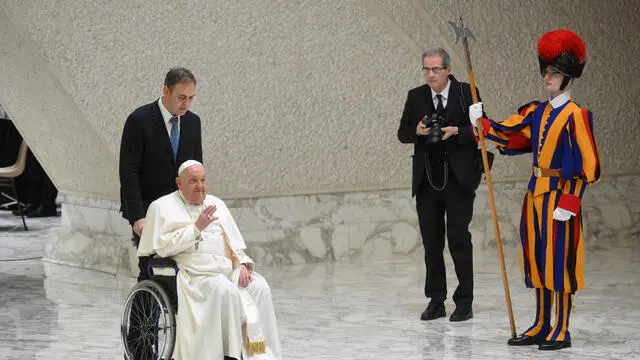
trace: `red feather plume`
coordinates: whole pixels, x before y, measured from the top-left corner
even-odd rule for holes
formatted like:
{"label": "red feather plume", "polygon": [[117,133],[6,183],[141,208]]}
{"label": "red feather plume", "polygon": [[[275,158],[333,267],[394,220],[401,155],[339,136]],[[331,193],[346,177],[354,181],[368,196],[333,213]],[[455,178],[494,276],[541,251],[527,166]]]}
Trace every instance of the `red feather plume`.
{"label": "red feather plume", "polygon": [[571,30],[556,30],[545,33],[538,41],[538,55],[546,62],[551,62],[566,51],[572,52],[576,57],[579,63],[582,63],[586,61],[586,48],[583,40]]}

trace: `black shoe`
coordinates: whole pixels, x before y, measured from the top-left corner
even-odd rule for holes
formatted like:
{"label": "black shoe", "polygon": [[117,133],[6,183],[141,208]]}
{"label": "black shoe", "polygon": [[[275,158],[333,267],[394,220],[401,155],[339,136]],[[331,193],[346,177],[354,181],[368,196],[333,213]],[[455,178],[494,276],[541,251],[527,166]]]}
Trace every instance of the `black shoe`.
{"label": "black shoe", "polygon": [[513,346],[521,346],[538,345],[544,342],[545,342],[545,337],[539,336],[532,336],[522,335],[516,338],[512,338],[508,340],[508,345]]}
{"label": "black shoe", "polygon": [[443,304],[436,303],[434,302],[430,302],[428,306],[425,310],[421,315],[421,320],[431,320],[446,316],[445,308]]}
{"label": "black shoe", "polygon": [[471,319],[473,316],[472,306],[457,306],[456,308],[450,317],[450,321],[454,322],[465,321]]}
{"label": "black shoe", "polygon": [[[30,203],[23,206],[22,211],[22,212],[26,217],[28,214],[28,213],[36,209],[37,207],[38,206]],[[19,210],[16,205],[16,208],[13,209],[12,212],[13,215],[20,216],[21,214]]]}
{"label": "black shoe", "polygon": [[54,217],[58,216],[57,210],[54,203],[54,205],[41,205],[39,206],[35,209],[29,212],[27,215],[29,218],[50,217]]}
{"label": "black shoe", "polygon": [[538,350],[557,350],[571,347],[571,341],[570,339],[566,339],[563,341],[544,341],[539,344]]}

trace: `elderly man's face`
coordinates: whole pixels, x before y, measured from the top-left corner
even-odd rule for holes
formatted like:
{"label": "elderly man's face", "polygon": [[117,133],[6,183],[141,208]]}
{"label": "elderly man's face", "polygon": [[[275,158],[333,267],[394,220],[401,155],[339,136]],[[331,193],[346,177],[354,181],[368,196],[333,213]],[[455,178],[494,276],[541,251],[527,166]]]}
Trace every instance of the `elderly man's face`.
{"label": "elderly man's face", "polygon": [[435,56],[428,56],[424,57],[423,62],[423,72],[425,81],[434,91],[438,93],[442,91],[446,87],[451,69],[443,67],[443,60],[442,56],[437,55]]}
{"label": "elderly man's face", "polygon": [[206,197],[207,191],[206,172],[203,166],[199,165],[192,165],[184,170],[180,176],[176,181],[179,189],[187,201],[192,204],[202,204]]}

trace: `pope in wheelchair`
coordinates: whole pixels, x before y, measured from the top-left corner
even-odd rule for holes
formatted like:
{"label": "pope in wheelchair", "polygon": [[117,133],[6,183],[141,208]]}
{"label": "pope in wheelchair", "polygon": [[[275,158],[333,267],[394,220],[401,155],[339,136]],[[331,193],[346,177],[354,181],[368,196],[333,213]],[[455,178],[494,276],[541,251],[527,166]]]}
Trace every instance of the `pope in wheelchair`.
{"label": "pope in wheelchair", "polygon": [[[229,358],[259,360],[281,359],[280,343],[270,289],[266,280],[254,270],[254,261],[244,253],[246,246],[242,236],[228,208],[222,200],[207,193],[206,172],[202,164],[192,159],[179,166],[177,182],[179,190],[158,199],[149,206],[138,250],[138,256],[153,256],[172,259],[177,266],[175,289],[177,296],[177,314],[175,318],[175,347],[172,357],[177,360],[219,360]],[[173,321],[161,313],[172,312],[171,305],[156,311],[151,323],[156,332]],[[158,347],[158,336],[139,346]],[[155,359],[168,359],[172,356],[156,351]],[[154,293],[156,297],[166,297],[161,290]],[[135,329],[128,329],[129,339]],[[132,317],[133,310],[129,309],[127,316]],[[144,308],[139,301],[138,305],[128,306]],[[138,319],[141,324],[146,321]]]}

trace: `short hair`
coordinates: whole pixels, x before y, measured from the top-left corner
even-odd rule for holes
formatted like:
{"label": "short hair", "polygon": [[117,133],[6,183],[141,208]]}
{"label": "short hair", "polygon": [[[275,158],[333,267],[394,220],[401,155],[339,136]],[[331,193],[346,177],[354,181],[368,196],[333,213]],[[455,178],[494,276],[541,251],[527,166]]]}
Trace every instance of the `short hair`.
{"label": "short hair", "polygon": [[442,67],[446,68],[450,68],[451,64],[451,60],[449,55],[446,50],[440,47],[432,47],[425,50],[422,55],[422,60],[424,64],[424,58],[427,57],[438,56],[442,57]]}
{"label": "short hair", "polygon": [[177,67],[170,69],[165,78],[164,85],[170,88],[175,85],[179,83],[192,83],[196,86],[196,81],[195,77],[191,71],[185,68],[181,67]]}

